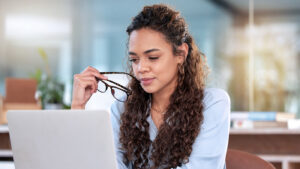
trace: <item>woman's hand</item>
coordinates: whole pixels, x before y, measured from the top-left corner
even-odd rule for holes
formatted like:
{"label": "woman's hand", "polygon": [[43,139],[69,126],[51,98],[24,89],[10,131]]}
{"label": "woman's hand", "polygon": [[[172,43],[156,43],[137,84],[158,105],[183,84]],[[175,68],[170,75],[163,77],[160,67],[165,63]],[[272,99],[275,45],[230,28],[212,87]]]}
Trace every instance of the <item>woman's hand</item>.
{"label": "woman's hand", "polygon": [[98,70],[94,68],[89,66],[83,72],[79,74],[75,74],[74,76],[73,89],[72,103],[71,108],[74,109],[84,109],[87,102],[89,100],[93,93],[97,92],[98,85],[98,81],[97,78],[100,79],[106,80],[108,78],[105,76],[100,74]]}

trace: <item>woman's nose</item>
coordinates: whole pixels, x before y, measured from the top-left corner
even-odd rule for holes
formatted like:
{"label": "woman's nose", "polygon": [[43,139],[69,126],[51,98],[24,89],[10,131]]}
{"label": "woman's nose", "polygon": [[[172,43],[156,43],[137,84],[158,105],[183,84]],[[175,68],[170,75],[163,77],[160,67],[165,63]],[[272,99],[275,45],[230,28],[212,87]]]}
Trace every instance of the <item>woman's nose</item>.
{"label": "woman's nose", "polygon": [[149,71],[149,67],[148,63],[144,60],[140,60],[138,67],[138,69],[139,73],[143,73]]}

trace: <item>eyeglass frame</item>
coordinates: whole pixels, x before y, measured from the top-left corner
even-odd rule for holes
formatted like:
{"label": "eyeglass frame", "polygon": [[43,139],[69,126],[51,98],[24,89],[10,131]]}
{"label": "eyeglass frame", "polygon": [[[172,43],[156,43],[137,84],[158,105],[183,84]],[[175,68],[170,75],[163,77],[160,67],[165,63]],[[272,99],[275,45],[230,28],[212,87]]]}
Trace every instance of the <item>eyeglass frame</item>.
{"label": "eyeglass frame", "polygon": [[[129,97],[132,93],[131,89],[128,88],[118,83],[111,80],[108,80],[108,79],[104,81],[104,80],[97,78],[95,78],[99,81],[103,82],[105,85],[105,90],[103,92],[98,89],[97,90],[102,93],[105,93],[107,91],[108,87],[111,89],[111,93],[112,92],[113,87],[114,88],[116,88],[126,93],[127,96],[126,101],[128,97],[128,95]],[[129,76],[136,80],[137,80],[137,78],[130,74],[125,72],[98,72],[101,74],[124,74]],[[105,81],[107,81],[111,83],[116,85],[117,86],[112,86],[106,83]],[[124,101],[122,101],[116,98],[113,93],[110,94],[112,94],[115,99],[121,102],[126,102]]]}

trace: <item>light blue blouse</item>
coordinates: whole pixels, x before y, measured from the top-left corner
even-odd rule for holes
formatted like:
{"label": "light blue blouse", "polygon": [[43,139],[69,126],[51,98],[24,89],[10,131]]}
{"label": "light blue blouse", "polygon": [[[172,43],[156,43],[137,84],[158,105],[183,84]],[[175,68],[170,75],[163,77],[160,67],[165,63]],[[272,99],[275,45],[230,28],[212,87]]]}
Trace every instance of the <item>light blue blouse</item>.
{"label": "light blue blouse", "polygon": [[[193,149],[191,154],[189,158],[189,162],[175,169],[226,169],[225,160],[228,143],[229,136],[230,118],[230,99],[228,95],[224,90],[220,89],[213,88],[209,88],[205,89],[204,98],[204,113],[203,111],[204,118],[203,125],[202,123],[200,133],[197,137],[192,147]],[[120,148],[121,146],[119,142],[120,116],[124,110],[124,106],[122,102],[115,101],[111,107],[111,119],[114,135],[115,151],[116,149],[118,168],[121,169],[131,169],[132,167],[130,163],[127,167],[123,162],[123,152]],[[150,138],[153,142],[157,134],[158,130],[152,120],[151,116],[148,117]]]}

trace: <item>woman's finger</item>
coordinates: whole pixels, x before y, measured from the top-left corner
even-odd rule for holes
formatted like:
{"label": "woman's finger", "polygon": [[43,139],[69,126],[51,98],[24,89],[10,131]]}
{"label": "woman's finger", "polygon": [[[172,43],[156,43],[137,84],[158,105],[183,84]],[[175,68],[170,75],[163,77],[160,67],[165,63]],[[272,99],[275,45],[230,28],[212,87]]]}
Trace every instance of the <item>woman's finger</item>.
{"label": "woman's finger", "polygon": [[94,78],[96,77],[82,77],[81,80],[84,81],[90,81],[88,82],[93,83],[93,92],[95,93],[97,91],[98,87],[98,81]]}
{"label": "woman's finger", "polygon": [[90,66],[86,68],[81,74],[88,76],[92,76],[91,75],[99,79],[105,80],[109,79],[107,77],[101,74],[100,73],[98,70]]}
{"label": "woman's finger", "polygon": [[84,77],[86,78],[81,78],[80,81],[80,86],[86,89],[89,87],[91,88],[94,93],[96,91],[98,87],[97,88],[98,84],[97,81],[94,79],[90,79],[92,78]]}

